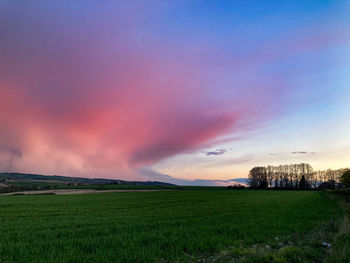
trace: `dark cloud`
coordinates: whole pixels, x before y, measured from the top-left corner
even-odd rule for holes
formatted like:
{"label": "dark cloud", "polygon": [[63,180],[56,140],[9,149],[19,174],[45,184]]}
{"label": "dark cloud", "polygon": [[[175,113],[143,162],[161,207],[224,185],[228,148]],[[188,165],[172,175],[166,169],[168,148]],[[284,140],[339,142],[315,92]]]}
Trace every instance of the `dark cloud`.
{"label": "dark cloud", "polygon": [[218,149],[214,151],[204,151],[204,152],[207,156],[216,155],[222,155],[228,151],[225,149]]}

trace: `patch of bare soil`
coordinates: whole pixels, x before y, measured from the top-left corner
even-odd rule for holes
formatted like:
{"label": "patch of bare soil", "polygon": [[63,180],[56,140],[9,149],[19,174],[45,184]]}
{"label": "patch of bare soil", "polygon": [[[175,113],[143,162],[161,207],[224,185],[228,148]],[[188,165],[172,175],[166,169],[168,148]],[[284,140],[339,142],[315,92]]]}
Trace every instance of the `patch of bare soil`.
{"label": "patch of bare soil", "polygon": [[47,190],[31,191],[27,191],[13,192],[1,194],[0,195],[43,195],[48,194],[48,195],[52,194],[59,195],[82,194],[91,194],[101,193],[122,192],[143,192],[164,191],[168,191],[170,190],[156,189],[143,190],[135,189],[122,190],[118,189],[106,190],[85,189],[57,189],[55,190]]}
{"label": "patch of bare soil", "polygon": [[1,183],[0,184],[0,188],[3,187],[8,187],[8,185]]}

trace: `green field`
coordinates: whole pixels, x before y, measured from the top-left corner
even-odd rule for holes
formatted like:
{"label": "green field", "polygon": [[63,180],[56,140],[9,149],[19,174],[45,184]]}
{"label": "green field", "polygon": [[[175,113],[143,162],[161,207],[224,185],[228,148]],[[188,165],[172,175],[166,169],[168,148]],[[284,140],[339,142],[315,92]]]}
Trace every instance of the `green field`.
{"label": "green field", "polygon": [[[59,196],[55,195],[25,196],[0,196],[0,262],[141,262],[210,262],[215,261],[230,262],[235,258],[237,262],[318,262],[330,254],[321,247],[320,241],[331,242],[333,232],[337,230],[337,221],[342,215],[342,209],[323,192],[299,191],[260,191],[215,189],[213,190],[190,190],[155,192],[109,193]],[[319,236],[315,237],[315,232],[323,238],[328,240],[318,240]]]}
{"label": "green field", "polygon": [[66,186],[62,187],[60,186],[56,189],[87,189],[106,190],[112,190],[114,189],[119,190],[117,189],[124,190],[150,190],[175,189],[181,190],[184,188],[182,187],[177,186],[157,185],[116,185],[111,184],[107,185],[92,185],[72,186]]}

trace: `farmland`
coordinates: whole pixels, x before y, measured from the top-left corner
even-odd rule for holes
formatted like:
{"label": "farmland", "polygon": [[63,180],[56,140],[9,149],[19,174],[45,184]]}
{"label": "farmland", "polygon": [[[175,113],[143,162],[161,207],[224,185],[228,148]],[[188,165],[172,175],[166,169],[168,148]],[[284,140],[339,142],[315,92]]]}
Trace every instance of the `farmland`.
{"label": "farmland", "polygon": [[[327,252],[311,237],[314,231],[325,233],[322,237],[331,239],[332,229],[342,214],[340,207],[322,192],[293,191],[260,191],[200,190],[189,190],[155,192],[109,193],[59,196],[53,195],[27,196],[0,196],[0,262],[175,262],[173,261],[188,262],[196,261],[207,262],[217,260],[225,262],[234,258],[251,262],[260,257],[260,262],[283,261],[290,253],[298,259],[318,262],[327,256]],[[267,248],[272,253],[257,256],[259,248]],[[310,243],[299,243],[309,238],[311,232]],[[301,245],[309,248],[305,251],[300,250]],[[323,240],[329,242],[333,240]]]}
{"label": "farmland", "polygon": [[181,189],[183,188],[173,184],[154,181],[127,181],[110,179],[92,178],[67,177],[63,176],[51,175],[52,176],[37,174],[9,173],[0,173],[0,193],[7,193],[24,191],[39,190],[73,189],[83,189],[106,190],[152,190],[175,189]]}

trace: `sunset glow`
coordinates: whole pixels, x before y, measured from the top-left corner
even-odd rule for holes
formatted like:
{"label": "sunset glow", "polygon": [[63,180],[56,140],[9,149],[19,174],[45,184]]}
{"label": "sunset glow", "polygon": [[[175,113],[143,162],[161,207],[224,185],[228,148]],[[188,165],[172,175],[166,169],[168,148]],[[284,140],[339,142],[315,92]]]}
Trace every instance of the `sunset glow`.
{"label": "sunset glow", "polygon": [[289,1],[285,2],[241,1],[157,1],[36,1],[30,2],[4,0],[0,4],[0,168],[2,172],[21,172],[137,180],[156,180],[185,184],[225,184],[226,180],[247,176],[250,168],[256,165],[307,162],[317,169],[350,167],[350,76],[350,4],[346,1]]}

